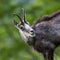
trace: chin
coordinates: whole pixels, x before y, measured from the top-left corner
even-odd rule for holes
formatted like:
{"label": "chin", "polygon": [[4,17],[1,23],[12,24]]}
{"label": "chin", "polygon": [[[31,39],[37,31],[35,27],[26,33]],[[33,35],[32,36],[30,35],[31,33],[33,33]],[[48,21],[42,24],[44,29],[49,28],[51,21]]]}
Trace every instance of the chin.
{"label": "chin", "polygon": [[31,46],[33,46],[35,44],[34,37],[29,37],[27,41],[27,44]]}

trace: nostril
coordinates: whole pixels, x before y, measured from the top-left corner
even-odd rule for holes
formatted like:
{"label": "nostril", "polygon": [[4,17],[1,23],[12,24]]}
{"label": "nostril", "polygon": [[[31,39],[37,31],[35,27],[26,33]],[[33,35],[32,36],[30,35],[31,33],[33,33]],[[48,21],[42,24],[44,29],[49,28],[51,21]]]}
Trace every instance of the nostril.
{"label": "nostril", "polygon": [[34,35],[34,31],[32,30],[30,31],[31,35]]}
{"label": "nostril", "polygon": [[34,32],[32,29],[30,32]]}

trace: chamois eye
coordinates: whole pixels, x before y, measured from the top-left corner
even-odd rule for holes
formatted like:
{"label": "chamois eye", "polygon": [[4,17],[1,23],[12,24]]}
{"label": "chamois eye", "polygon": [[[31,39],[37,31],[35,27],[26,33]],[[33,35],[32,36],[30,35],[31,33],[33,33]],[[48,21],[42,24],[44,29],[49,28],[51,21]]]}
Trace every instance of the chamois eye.
{"label": "chamois eye", "polygon": [[20,29],[24,30],[24,25],[23,27],[21,24]]}

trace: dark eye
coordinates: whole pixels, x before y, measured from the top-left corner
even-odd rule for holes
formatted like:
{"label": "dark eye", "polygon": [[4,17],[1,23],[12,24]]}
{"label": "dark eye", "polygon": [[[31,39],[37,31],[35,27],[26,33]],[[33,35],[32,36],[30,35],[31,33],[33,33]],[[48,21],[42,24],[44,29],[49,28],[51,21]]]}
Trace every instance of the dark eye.
{"label": "dark eye", "polygon": [[20,29],[24,30],[24,25],[23,27],[21,24]]}

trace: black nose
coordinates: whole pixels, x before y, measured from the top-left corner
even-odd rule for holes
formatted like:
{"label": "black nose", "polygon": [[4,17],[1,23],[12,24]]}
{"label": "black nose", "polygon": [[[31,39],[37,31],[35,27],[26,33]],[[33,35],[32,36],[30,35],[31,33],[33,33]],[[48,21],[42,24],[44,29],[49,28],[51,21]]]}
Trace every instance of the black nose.
{"label": "black nose", "polygon": [[32,29],[30,32],[34,32]]}
{"label": "black nose", "polygon": [[34,35],[34,30],[29,31],[31,32],[31,35]]}

